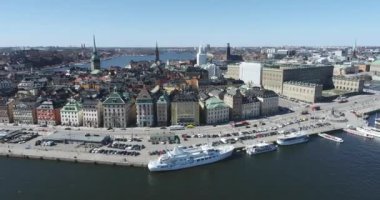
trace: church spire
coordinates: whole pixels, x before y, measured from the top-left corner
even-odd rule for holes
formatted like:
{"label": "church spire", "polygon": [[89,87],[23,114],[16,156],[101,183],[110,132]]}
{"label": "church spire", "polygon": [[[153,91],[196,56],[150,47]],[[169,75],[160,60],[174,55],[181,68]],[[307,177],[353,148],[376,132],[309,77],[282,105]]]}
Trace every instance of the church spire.
{"label": "church spire", "polygon": [[160,60],[159,55],[158,44],[156,40],[155,56],[155,61],[158,62]]}
{"label": "church spire", "polygon": [[93,35],[93,52],[97,52],[95,39],[95,35]]}

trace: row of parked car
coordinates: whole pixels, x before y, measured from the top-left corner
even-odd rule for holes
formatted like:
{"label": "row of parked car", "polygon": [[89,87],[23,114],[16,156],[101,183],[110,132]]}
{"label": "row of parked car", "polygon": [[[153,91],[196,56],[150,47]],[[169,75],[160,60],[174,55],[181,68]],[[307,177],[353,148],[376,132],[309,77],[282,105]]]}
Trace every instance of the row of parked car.
{"label": "row of parked car", "polygon": [[120,143],[118,142],[114,142],[107,147],[112,148],[127,150],[134,150],[141,151],[139,150],[145,149],[145,145],[132,144]]}
{"label": "row of parked car", "polygon": [[135,151],[118,150],[108,149],[103,149],[95,148],[91,150],[90,149],[90,153],[94,153],[110,155],[120,155],[135,156],[139,156],[140,154],[139,152]]}

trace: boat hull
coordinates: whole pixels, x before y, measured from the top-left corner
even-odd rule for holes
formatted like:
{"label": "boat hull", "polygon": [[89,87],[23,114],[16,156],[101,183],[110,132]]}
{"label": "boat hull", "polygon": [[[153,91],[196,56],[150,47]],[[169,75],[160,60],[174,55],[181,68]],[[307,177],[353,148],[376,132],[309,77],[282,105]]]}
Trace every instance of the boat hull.
{"label": "boat hull", "polygon": [[279,145],[285,146],[298,144],[303,143],[305,143],[309,141],[309,137],[301,137],[303,138],[299,138],[285,141],[281,139],[279,139],[275,142]]}
{"label": "boat hull", "polygon": [[370,135],[374,137],[380,137],[380,132],[375,132],[375,131],[362,128],[359,128],[358,126],[357,130],[362,133],[365,134]]}
{"label": "boat hull", "polygon": [[344,140],[340,138],[326,134],[321,133],[317,135],[321,137],[335,142],[342,143]]}
{"label": "boat hull", "polygon": [[348,129],[343,129],[343,131],[346,131],[344,132],[349,133],[355,135],[361,136],[369,139],[373,139],[374,137],[365,133],[360,132],[356,130]]}
{"label": "boat hull", "polygon": [[257,152],[259,151],[248,150],[246,151],[248,155],[254,155],[270,152],[275,151],[279,148],[276,146],[273,147],[273,148],[265,150],[266,151],[261,151]]}
{"label": "boat hull", "polygon": [[218,156],[218,157],[198,162],[192,161],[194,162],[189,162],[185,164],[177,165],[171,165],[173,166],[168,165],[165,167],[157,167],[157,165],[152,163],[150,163],[148,164],[148,168],[151,172],[155,172],[172,171],[178,170],[195,167],[203,165],[211,164],[225,159],[231,156],[233,152],[234,149],[233,148],[229,150]]}

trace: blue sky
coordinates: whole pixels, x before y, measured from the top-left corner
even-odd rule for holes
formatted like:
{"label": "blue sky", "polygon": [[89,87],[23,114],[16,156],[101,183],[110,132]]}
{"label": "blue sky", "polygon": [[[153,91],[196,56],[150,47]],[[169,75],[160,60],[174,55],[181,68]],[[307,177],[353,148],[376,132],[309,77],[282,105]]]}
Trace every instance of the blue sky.
{"label": "blue sky", "polygon": [[48,46],[52,45],[67,46],[80,46],[81,42],[91,46],[92,33],[96,35],[98,46],[119,46],[124,47],[147,46],[154,46],[156,39],[160,46],[196,46],[207,43],[213,46],[224,46],[228,41],[234,46],[256,46],[305,45],[310,46],[319,45],[323,46],[352,45],[357,38],[359,45],[380,45],[380,0],[374,0],[0,0],[0,46]]}

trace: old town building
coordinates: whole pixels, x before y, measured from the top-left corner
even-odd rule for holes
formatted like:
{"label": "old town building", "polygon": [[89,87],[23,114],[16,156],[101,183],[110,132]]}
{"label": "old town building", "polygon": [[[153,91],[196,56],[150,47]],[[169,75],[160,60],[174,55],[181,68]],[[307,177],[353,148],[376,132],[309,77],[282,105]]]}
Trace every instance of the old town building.
{"label": "old town building", "polygon": [[200,118],[199,105],[199,101],[198,97],[196,93],[192,91],[182,91],[176,94],[175,94],[171,102],[171,123],[172,125],[181,124],[190,124],[199,125],[200,123],[199,116]]}
{"label": "old town building", "polygon": [[242,100],[242,119],[252,119],[252,118],[260,116],[260,108],[261,104],[259,100],[253,95],[245,95]]}
{"label": "old town building", "polygon": [[61,123],[60,114],[60,109],[55,105],[54,105],[53,101],[47,100],[49,101],[46,101],[42,102],[42,104],[38,106],[36,110],[37,114],[37,118],[38,124],[43,125],[57,125]]}
{"label": "old town building", "polygon": [[242,117],[242,104],[243,96],[239,88],[234,88],[228,88],[226,94],[225,94],[223,99],[227,106],[228,105],[230,108],[230,116],[231,120],[240,120]]}
{"label": "old town building", "polygon": [[126,128],[128,125],[132,105],[129,96],[119,94],[114,88],[114,91],[107,97],[105,101],[103,101],[103,123],[104,127],[109,128]]}
{"label": "old town building", "polygon": [[168,125],[170,109],[170,102],[169,98],[165,92],[164,94],[159,97],[156,103],[156,114],[157,126],[166,126]]}
{"label": "old town building", "polygon": [[260,88],[254,88],[252,91],[252,92],[257,98],[260,102],[260,115],[264,116],[273,115],[278,113],[279,100],[279,96],[273,91]]}
{"label": "old town building", "polygon": [[144,88],[143,88],[138,95],[136,99],[136,107],[137,117],[136,115],[137,122],[137,126],[141,127],[145,127],[147,126],[149,127],[154,125],[154,107],[153,100],[151,96],[148,91]]}
{"label": "old town building", "polygon": [[69,99],[68,103],[60,110],[61,118],[61,123],[62,125],[71,126],[82,126],[83,122],[83,111],[82,104],[79,102],[73,99]]}
{"label": "old town building", "polygon": [[224,101],[216,97],[211,97],[206,100],[204,104],[205,123],[208,124],[214,124],[227,123],[229,120],[230,115],[229,113],[230,107],[224,103]]}
{"label": "old town building", "polygon": [[22,100],[17,102],[16,102],[14,106],[13,115],[14,119],[14,123],[19,124],[36,124],[37,122],[37,115],[36,111],[37,103],[34,102],[36,101],[26,100]]}
{"label": "old town building", "polygon": [[14,100],[10,100],[5,98],[0,98],[0,123],[12,123],[13,121],[13,114],[14,104]]}
{"label": "old town building", "polygon": [[88,127],[92,127],[97,128],[102,126],[103,122],[103,111],[102,102],[98,100],[92,99],[85,99],[83,102],[83,126]]}

